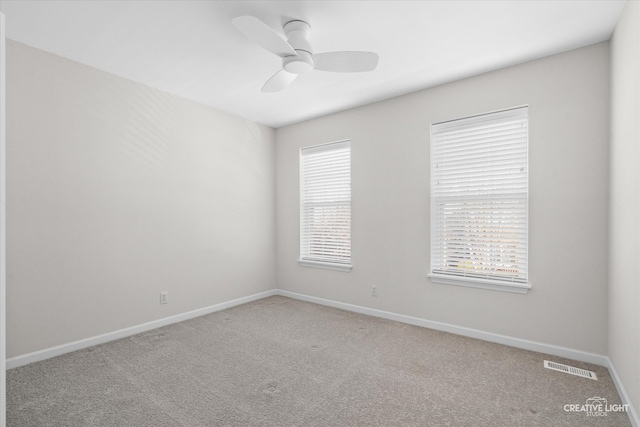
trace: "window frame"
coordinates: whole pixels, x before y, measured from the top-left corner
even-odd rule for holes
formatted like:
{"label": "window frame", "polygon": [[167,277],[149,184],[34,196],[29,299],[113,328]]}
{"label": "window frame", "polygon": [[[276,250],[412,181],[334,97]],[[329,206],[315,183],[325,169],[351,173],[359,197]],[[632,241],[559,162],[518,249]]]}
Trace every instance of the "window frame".
{"label": "window frame", "polygon": [[[518,107],[506,109],[448,121],[431,124],[430,131],[430,225],[430,264],[427,276],[432,282],[436,283],[469,287],[526,294],[531,287],[528,264],[529,260],[529,184],[530,180],[529,161],[529,110],[527,105]],[[443,242],[444,236],[436,232],[436,204],[434,175],[436,158],[434,154],[435,145],[434,140],[434,128],[439,126],[444,129],[457,127],[468,128],[479,127],[482,122],[497,120],[507,120],[511,116],[516,116],[524,118],[527,127],[525,144],[526,150],[526,178],[524,202],[525,202],[524,215],[526,221],[524,227],[525,260],[526,268],[524,279],[512,280],[491,278],[488,274],[469,273],[471,277],[458,273],[443,274],[441,267],[439,272],[434,272],[434,251],[436,243],[436,238]],[[491,200],[498,200],[495,194],[489,195]],[[444,245],[440,244],[439,250],[444,252]],[[471,196],[466,200],[472,200]]]}
{"label": "window frame", "polygon": [[[351,172],[351,139],[347,139],[300,148],[299,153],[299,255],[298,263],[300,266],[333,270],[345,272],[350,272],[352,268],[351,252],[352,232],[352,226],[351,221],[352,215]],[[348,207],[349,224],[348,233],[348,241],[349,253],[348,262],[333,262],[326,260],[312,257],[304,254],[305,240],[305,181],[304,156],[310,154],[322,152],[327,152],[344,148],[345,147],[349,148],[348,162],[348,186],[349,190]],[[337,202],[326,202],[327,204],[334,203],[345,204],[344,200]]]}

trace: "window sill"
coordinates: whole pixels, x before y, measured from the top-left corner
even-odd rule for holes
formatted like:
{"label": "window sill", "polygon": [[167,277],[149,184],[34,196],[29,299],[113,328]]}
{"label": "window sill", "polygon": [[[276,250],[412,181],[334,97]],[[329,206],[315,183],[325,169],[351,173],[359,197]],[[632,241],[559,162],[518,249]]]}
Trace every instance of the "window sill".
{"label": "window sill", "polygon": [[298,260],[298,265],[305,267],[317,268],[333,270],[337,271],[350,272],[352,267],[352,264],[342,264],[322,262],[316,261],[306,260]]}
{"label": "window sill", "polygon": [[526,284],[510,283],[498,281],[473,278],[474,279],[459,277],[454,278],[442,275],[428,274],[427,276],[432,282],[442,284],[477,288],[515,293],[526,294],[531,289],[531,285]]}

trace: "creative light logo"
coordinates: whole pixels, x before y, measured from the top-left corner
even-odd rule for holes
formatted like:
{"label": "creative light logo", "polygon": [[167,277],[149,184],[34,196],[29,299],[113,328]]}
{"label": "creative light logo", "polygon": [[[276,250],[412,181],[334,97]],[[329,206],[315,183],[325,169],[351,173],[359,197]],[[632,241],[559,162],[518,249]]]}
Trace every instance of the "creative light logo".
{"label": "creative light logo", "polygon": [[568,404],[564,405],[564,412],[583,412],[588,416],[607,416],[609,412],[627,412],[629,405],[627,404],[609,404],[605,398],[599,397],[598,396],[587,399],[585,404]]}

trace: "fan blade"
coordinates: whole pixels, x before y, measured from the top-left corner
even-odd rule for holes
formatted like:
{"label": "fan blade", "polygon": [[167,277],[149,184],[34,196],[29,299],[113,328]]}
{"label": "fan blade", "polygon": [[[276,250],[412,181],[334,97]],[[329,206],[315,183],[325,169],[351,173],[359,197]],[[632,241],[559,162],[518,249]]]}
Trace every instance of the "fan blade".
{"label": "fan blade", "polygon": [[348,51],[338,51],[315,54],[313,55],[314,69],[323,71],[340,72],[360,72],[371,71],[376,68],[378,61],[378,54],[370,52]]}
{"label": "fan blade", "polygon": [[274,75],[266,82],[262,88],[262,92],[277,92],[282,90],[289,86],[298,76],[297,74],[290,73],[283,69],[278,72]]}
{"label": "fan blade", "polygon": [[290,56],[295,56],[296,52],[286,41],[282,39],[278,33],[258,19],[252,16],[240,16],[232,19],[233,25],[248,38],[259,45],[273,53],[281,57]]}

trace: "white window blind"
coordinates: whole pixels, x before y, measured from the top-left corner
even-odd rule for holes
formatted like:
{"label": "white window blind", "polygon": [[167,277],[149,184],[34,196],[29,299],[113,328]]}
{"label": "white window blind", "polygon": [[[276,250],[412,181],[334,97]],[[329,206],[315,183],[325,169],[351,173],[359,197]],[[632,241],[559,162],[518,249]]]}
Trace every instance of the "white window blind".
{"label": "white window blind", "polygon": [[528,283],[528,107],[514,109],[432,125],[431,130],[431,272],[430,276],[479,283],[529,288]]}
{"label": "white window blind", "polygon": [[351,188],[350,141],[339,142],[304,148],[300,152],[300,187],[301,191],[300,240],[300,265],[323,267],[349,271],[351,267]]}

